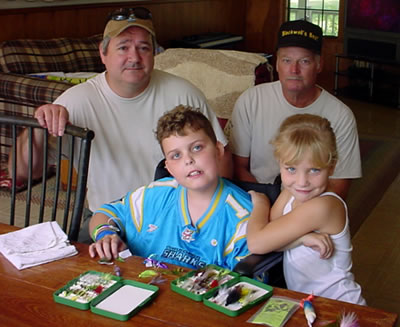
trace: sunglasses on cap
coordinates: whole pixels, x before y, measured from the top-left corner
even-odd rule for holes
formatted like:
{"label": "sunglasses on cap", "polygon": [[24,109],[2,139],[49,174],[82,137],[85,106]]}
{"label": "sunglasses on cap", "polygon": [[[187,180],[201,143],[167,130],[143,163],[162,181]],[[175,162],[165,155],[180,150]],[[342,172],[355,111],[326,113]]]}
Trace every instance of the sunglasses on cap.
{"label": "sunglasses on cap", "polygon": [[135,8],[120,8],[110,13],[107,20],[108,21],[112,20],[117,21],[124,21],[122,20],[134,21],[137,19],[150,20],[152,19],[152,15],[150,11],[147,9],[143,7],[137,7]]}

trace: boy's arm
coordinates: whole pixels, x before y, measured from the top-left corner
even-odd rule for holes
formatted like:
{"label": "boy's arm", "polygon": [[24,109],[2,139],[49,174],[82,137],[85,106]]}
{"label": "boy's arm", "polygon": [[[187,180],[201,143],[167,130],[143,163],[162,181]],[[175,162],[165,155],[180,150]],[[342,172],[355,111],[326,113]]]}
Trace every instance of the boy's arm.
{"label": "boy's arm", "polygon": [[[118,258],[120,251],[126,249],[126,246],[119,236],[113,229],[117,227],[115,223],[111,220],[110,220],[108,216],[100,212],[96,212],[91,218],[89,225],[89,229],[90,235],[96,234],[96,230],[99,231],[99,226],[102,226],[101,232],[97,233],[99,239],[94,243],[89,246],[89,253],[90,257],[94,258],[97,253],[100,258],[107,258],[109,261],[113,258]],[[100,233],[102,232],[107,234],[101,237]]]}

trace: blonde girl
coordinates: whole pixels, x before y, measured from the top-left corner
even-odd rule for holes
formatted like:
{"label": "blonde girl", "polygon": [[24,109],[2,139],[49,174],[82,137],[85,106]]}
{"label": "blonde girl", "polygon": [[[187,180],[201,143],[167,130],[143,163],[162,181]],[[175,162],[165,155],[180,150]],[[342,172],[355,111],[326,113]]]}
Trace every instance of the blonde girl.
{"label": "blonde girl", "polygon": [[[265,253],[277,250],[284,250],[284,274],[288,288],[297,291],[363,305],[367,304],[361,294],[361,287],[354,280],[354,276],[351,272],[352,263],[351,254],[352,250],[346,204],[339,196],[331,191],[329,184],[329,178],[333,173],[338,159],[335,135],[328,120],[319,116],[307,114],[298,114],[287,118],[282,124],[275,138],[271,143],[274,147],[274,154],[279,163],[283,190],[271,209],[267,199],[260,194],[251,192],[254,206],[247,232],[249,250],[253,253]],[[334,253],[329,245],[316,251],[312,245],[307,244],[306,237],[312,233],[329,235],[334,247]]]}

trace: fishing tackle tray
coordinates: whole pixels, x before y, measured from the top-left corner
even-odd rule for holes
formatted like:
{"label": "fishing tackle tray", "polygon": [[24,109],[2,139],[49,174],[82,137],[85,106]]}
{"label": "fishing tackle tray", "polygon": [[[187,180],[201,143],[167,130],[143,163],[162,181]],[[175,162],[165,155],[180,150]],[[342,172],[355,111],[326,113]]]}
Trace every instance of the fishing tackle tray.
{"label": "fishing tackle tray", "polygon": [[[159,289],[157,286],[146,284],[132,280],[126,280],[120,277],[105,273],[94,271],[87,271],[76,278],[70,281],[64,286],[53,293],[53,298],[55,302],[70,306],[82,310],[86,310],[90,309],[93,313],[105,316],[116,320],[125,321],[129,319],[147,304],[153,300],[157,296]],[[88,299],[82,299],[74,290],[78,288],[83,282],[93,277],[94,279],[104,277],[105,280],[109,280],[110,284],[106,287],[102,287],[95,296],[88,296]],[[85,289],[80,292],[81,294],[89,290]],[[96,284],[91,289],[97,289]],[[128,297],[132,301],[125,301]],[[69,297],[70,292],[75,294]]]}
{"label": "fishing tackle tray", "polygon": [[206,266],[207,267],[197,270],[191,271],[184,275],[170,282],[170,286],[172,290],[195,301],[202,301],[205,295],[206,295],[213,291],[215,287],[209,289],[204,292],[199,293],[195,290],[189,290],[182,287],[186,281],[194,279],[197,274],[202,271],[206,270],[210,270],[216,273],[216,274],[223,271],[228,271],[227,276],[227,281],[234,279],[239,277],[239,274],[220,267],[216,265],[211,264]]}
{"label": "fishing tackle tray", "polygon": [[[227,273],[228,279],[219,285],[199,294],[194,291],[184,289],[185,281],[195,279],[196,274],[205,270],[203,269],[192,271],[181,277],[172,281],[170,284],[172,290],[195,301],[202,301],[205,305],[225,314],[229,316],[237,316],[259,303],[267,299],[273,295],[273,289],[271,286],[250,278],[242,276],[234,272]],[[235,288],[240,290],[239,300],[226,306],[226,299],[216,298],[219,293],[223,294],[223,290],[227,290],[227,293],[231,293]],[[215,265],[209,265],[204,268],[207,269],[211,269],[217,272],[227,270]],[[249,297],[244,296],[245,292],[250,293]]]}
{"label": "fishing tackle tray", "polygon": [[241,287],[250,290],[255,293],[253,293],[251,298],[246,301],[245,303],[241,303],[242,298],[238,301],[234,303],[227,305],[223,303],[217,303],[213,300],[217,294],[223,286],[216,288],[206,294],[203,299],[203,303],[207,306],[225,314],[233,317],[237,316],[246,311],[255,305],[267,299],[273,295],[273,287],[266,284],[253,279],[246,277],[242,276],[227,282],[225,286],[229,289],[237,287]]}

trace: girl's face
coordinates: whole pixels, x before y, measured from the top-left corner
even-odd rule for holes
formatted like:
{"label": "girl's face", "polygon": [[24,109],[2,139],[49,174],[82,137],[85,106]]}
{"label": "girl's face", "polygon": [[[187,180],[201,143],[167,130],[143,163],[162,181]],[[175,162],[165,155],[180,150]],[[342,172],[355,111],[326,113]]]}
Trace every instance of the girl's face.
{"label": "girl's face", "polygon": [[326,168],[316,168],[311,161],[311,152],[308,152],[304,159],[293,165],[287,165],[284,161],[280,160],[280,172],[283,186],[295,197],[296,202],[301,203],[305,202],[313,198],[318,196],[327,189],[329,181],[329,176],[333,174],[334,167]]}

